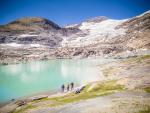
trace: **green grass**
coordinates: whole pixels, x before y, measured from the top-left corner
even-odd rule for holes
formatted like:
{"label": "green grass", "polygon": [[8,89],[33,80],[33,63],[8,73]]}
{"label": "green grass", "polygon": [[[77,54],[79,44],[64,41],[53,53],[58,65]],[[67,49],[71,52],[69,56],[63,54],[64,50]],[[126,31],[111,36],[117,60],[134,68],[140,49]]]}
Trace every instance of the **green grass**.
{"label": "green grass", "polygon": [[37,107],[30,104],[27,105],[23,106],[23,108],[17,109],[13,112],[11,113],[23,113],[23,112],[28,110],[29,109],[33,109]]}
{"label": "green grass", "polygon": [[145,91],[149,93],[150,93],[150,87],[148,87],[144,88]]}
{"label": "green grass", "polygon": [[146,108],[148,109],[141,110],[137,113],[150,113],[150,107]]}
{"label": "green grass", "polygon": [[140,57],[142,58],[140,59],[149,59],[150,57],[150,55],[145,55]]}
{"label": "green grass", "polygon": [[51,106],[56,106],[65,104],[74,102],[87,99],[96,97],[101,96],[102,96],[106,95],[111,94],[117,91],[121,91],[124,90],[124,86],[116,84],[116,81],[106,81],[108,82],[96,83],[96,84],[90,91],[89,88],[92,87],[92,84],[88,84],[82,92],[78,94],[70,93],[64,96],[63,96],[52,98],[43,99],[43,101],[47,100],[51,100],[53,102],[48,105]]}
{"label": "green grass", "polygon": [[145,60],[148,59],[150,59],[150,55],[144,55],[142,56],[134,57],[126,59],[123,63],[130,64],[128,63],[132,64],[130,63],[134,64],[141,63]]}

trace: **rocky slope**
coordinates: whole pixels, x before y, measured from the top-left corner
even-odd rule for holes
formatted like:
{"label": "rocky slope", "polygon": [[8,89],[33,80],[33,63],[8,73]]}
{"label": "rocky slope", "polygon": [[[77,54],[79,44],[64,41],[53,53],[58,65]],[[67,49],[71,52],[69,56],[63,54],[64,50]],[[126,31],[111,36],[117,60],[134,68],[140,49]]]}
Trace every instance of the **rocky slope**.
{"label": "rocky slope", "polygon": [[25,18],[19,19],[10,23],[6,25],[0,26],[0,34],[1,32],[0,39],[0,43],[9,43],[26,44],[37,44],[46,45],[51,47],[55,46],[59,46],[59,43],[63,40],[63,36],[69,35],[69,34],[78,32],[80,30],[76,29],[72,29],[68,28],[69,29],[64,29],[60,27],[56,24],[51,21],[48,20],[43,18],[38,18],[34,17],[32,18]]}
{"label": "rocky slope", "polygon": [[35,18],[22,18],[7,24],[8,25],[0,25],[0,63],[14,63],[36,59],[34,60],[57,58],[77,58],[96,57],[100,56],[105,57],[126,57],[144,54],[150,54],[149,47],[150,49],[150,10],[140,15],[129,19],[120,20],[116,20],[110,19],[106,17],[98,17],[86,20],[79,24],[69,25],[70,26],[61,27],[51,21],[47,20],[48,19],[33,17]]}

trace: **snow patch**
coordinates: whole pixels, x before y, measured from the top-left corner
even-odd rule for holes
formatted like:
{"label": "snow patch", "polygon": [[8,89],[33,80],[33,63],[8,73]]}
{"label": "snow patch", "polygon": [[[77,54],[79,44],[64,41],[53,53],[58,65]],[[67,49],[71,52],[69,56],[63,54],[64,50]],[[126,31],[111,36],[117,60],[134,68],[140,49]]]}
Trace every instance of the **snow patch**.
{"label": "snow patch", "polygon": [[28,37],[39,36],[37,35],[26,34],[22,34],[18,36],[24,38],[24,37]]}
{"label": "snow patch", "polygon": [[1,46],[5,46],[18,47],[44,47],[44,45],[36,44],[22,44],[12,43],[9,43],[5,44],[0,44]]}
{"label": "snow patch", "polygon": [[17,47],[21,47],[22,45],[23,44],[12,43],[8,43],[6,44],[1,44],[2,46],[6,46]]}
{"label": "snow patch", "polygon": [[43,47],[43,45],[37,44],[29,44],[31,48],[32,47]]}
{"label": "snow patch", "polygon": [[99,23],[89,22],[91,23],[86,22],[82,23],[82,25],[80,27],[81,30],[89,29],[90,33],[90,34],[94,35],[93,34],[97,35],[95,34],[104,35],[110,35],[112,37],[116,37],[114,36],[125,34],[125,29],[121,28],[120,29],[116,29],[117,26],[124,22],[124,20],[117,20],[107,19],[109,20],[105,20]]}
{"label": "snow patch", "polygon": [[98,23],[92,22],[83,22],[79,28],[80,29],[84,32],[88,31],[88,35],[83,37],[82,36],[70,41],[71,40],[64,39],[62,42],[62,46],[82,46],[80,45],[85,46],[91,44],[93,44],[99,42],[104,42],[109,41],[111,40],[119,37],[120,38],[119,36],[125,35],[125,33],[127,29],[122,28],[118,28],[116,27],[120,25],[124,22],[128,20],[129,19],[122,20],[118,20],[108,19],[103,21],[102,21]]}

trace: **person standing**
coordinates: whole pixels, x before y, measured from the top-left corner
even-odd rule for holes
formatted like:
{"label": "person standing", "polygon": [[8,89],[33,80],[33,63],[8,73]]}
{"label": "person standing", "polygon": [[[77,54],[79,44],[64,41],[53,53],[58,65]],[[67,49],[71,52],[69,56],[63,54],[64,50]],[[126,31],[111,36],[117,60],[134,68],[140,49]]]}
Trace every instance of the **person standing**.
{"label": "person standing", "polygon": [[73,90],[74,86],[74,85],[73,81],[70,85],[71,85],[71,90]]}
{"label": "person standing", "polygon": [[67,90],[68,92],[69,90],[69,85],[68,83]]}
{"label": "person standing", "polygon": [[65,88],[64,83],[61,87],[62,92],[64,92]]}

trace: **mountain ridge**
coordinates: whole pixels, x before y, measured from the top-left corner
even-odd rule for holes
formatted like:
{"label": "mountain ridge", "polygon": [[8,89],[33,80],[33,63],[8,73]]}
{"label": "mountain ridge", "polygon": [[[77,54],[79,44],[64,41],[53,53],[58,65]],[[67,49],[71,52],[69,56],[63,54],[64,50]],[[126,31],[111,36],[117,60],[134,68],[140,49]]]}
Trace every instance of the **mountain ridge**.
{"label": "mountain ridge", "polygon": [[53,22],[49,20],[44,18],[34,17],[24,17],[26,18],[21,18],[11,22],[5,25],[3,25],[0,27],[0,31],[3,30],[1,31],[10,30],[34,30],[38,29],[36,30],[43,28],[44,30],[48,29],[47,30],[51,28],[60,29],[60,27],[56,24]]}
{"label": "mountain ridge", "polygon": [[[110,19],[106,17],[97,17],[89,20],[89,19],[78,24],[66,26],[64,27],[60,27],[56,24],[52,22],[47,20],[49,25],[48,29],[44,29],[44,27],[39,28],[44,25],[45,20],[41,20],[36,18],[38,22],[33,19],[35,21],[29,22],[35,30],[23,29],[25,30],[12,30],[4,31],[0,30],[0,54],[1,62],[7,62],[6,59],[11,59],[12,54],[16,55],[17,63],[19,57],[20,61],[35,59],[40,59],[63,58],[76,58],[99,57],[113,57],[120,58],[133,56],[143,54],[150,54],[149,50],[150,46],[150,11],[147,12],[129,19],[119,20]],[[6,49],[11,53],[8,53],[5,51]],[[22,55],[25,51],[26,55]],[[5,58],[6,55],[9,58]]]}

